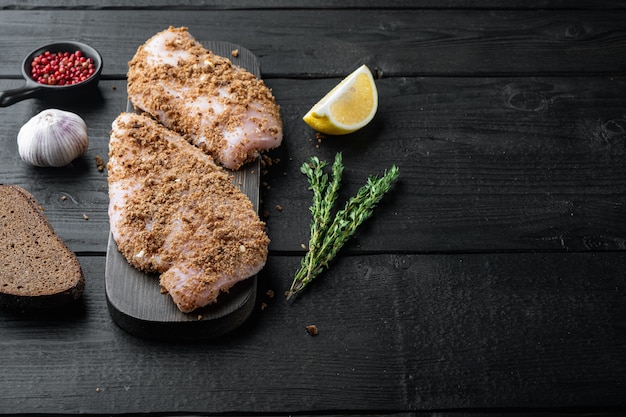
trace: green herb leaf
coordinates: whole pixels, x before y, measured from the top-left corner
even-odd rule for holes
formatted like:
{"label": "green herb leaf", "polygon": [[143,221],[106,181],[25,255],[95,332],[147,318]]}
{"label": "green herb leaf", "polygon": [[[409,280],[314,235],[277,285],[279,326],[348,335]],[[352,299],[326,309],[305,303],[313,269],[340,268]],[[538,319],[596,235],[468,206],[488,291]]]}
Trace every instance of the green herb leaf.
{"label": "green herb leaf", "polygon": [[365,220],[372,216],[374,209],[399,176],[399,168],[394,165],[380,177],[370,176],[367,181],[352,198],[347,201],[343,209],[339,210],[331,223],[331,213],[336,201],[341,183],[341,179],[344,167],[341,153],[337,153],[332,168],[332,176],[329,184],[328,177],[324,172],[327,163],[314,156],[302,165],[301,170],[307,177],[309,181],[309,189],[313,191],[313,200],[310,210],[312,215],[311,232],[308,250],[301,262],[301,266],[296,273],[287,295],[288,300],[301,291],[326,268],[339,251]]}

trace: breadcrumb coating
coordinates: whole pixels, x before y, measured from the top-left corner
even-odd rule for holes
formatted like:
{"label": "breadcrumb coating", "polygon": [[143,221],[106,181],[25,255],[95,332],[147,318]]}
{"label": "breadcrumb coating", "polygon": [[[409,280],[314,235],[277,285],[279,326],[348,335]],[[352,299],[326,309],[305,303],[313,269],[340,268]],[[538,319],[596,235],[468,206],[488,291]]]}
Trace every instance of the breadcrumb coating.
{"label": "breadcrumb coating", "polygon": [[186,27],[170,28],[155,35],[139,48],[129,64],[128,79],[128,92],[131,102],[138,108],[149,113],[169,128],[184,136],[189,142],[199,147],[213,158],[219,164],[233,170],[258,157],[260,151],[280,146],[282,139],[282,125],[280,110],[270,89],[253,74],[233,64],[228,58],[219,56],[206,49],[189,34]]}
{"label": "breadcrumb coating", "polygon": [[218,295],[239,281],[255,274],[264,266],[267,257],[269,240],[265,230],[265,223],[260,220],[250,200],[232,182],[230,175],[207,156],[178,135],[146,116],[130,113],[122,113],[113,124],[107,169],[109,185],[111,230],[120,251],[132,266],[147,272],[162,273],[161,284],[170,294],[181,310],[187,312],[216,301]]}

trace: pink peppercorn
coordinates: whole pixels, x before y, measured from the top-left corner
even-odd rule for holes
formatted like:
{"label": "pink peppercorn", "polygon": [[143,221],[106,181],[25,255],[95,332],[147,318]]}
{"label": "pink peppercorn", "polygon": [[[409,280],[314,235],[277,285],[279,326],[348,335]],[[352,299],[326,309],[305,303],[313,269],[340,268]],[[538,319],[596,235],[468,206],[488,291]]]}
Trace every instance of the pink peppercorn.
{"label": "pink peppercorn", "polygon": [[86,58],[80,50],[72,53],[68,52],[61,52],[53,53],[47,51],[34,58],[31,64],[31,75],[34,80],[39,83],[49,85],[70,85],[82,82],[93,76],[96,70],[94,62],[91,58]]}

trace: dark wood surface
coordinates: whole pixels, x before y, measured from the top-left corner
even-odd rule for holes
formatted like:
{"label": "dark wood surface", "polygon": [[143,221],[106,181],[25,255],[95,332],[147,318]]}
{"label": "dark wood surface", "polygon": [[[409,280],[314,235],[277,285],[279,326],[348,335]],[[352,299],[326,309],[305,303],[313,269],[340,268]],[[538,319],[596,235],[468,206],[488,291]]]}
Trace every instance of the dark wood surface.
{"label": "dark wood surface", "polygon": [[[85,118],[91,139],[88,153],[64,169],[35,169],[19,160],[15,138],[21,125],[51,103],[31,99],[0,110],[0,182],[22,185],[40,201],[59,236],[78,254],[87,278],[84,300],[73,309],[40,316],[0,311],[0,414],[116,414],[195,415],[218,414],[376,414],[468,416],[501,415],[622,415],[626,413],[626,30],[626,3],[615,1],[407,1],[297,2],[170,2],[72,1],[60,5],[53,1],[0,2],[0,90],[20,86],[20,59],[40,45],[56,39],[81,40],[99,49],[105,62],[99,92],[90,101],[64,106]],[[125,66],[141,42],[169,25],[186,25],[199,40],[240,43],[259,57],[262,75],[280,103],[286,132],[283,146],[269,154],[277,160],[262,176],[261,205],[272,241],[267,266],[259,276],[257,301],[251,318],[233,333],[210,342],[162,342],[135,337],[116,326],[106,306],[104,274],[108,233],[106,172],[96,170],[95,156],[106,158],[111,121],[126,108]],[[341,199],[352,195],[369,174],[379,174],[394,163],[401,169],[398,184],[326,273],[291,304],[283,299],[308,241],[310,192],[298,167],[311,155],[330,160],[342,150],[346,167]],[[345,137],[318,140],[300,117],[341,78],[364,62],[376,73],[380,104],[375,120],[363,130]],[[312,338],[304,329],[316,324],[320,333]]]}

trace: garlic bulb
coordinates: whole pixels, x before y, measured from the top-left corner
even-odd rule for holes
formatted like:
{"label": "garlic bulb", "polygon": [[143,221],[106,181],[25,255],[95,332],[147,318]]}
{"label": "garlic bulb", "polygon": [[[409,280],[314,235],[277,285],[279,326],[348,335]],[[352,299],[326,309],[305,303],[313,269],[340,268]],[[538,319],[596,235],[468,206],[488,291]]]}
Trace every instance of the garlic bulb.
{"label": "garlic bulb", "polygon": [[56,109],[47,109],[33,117],[21,128],[17,136],[18,150],[20,157],[29,164],[41,167],[60,167],[68,165],[73,160],[87,151],[89,143],[86,124],[81,117],[73,113]]}

